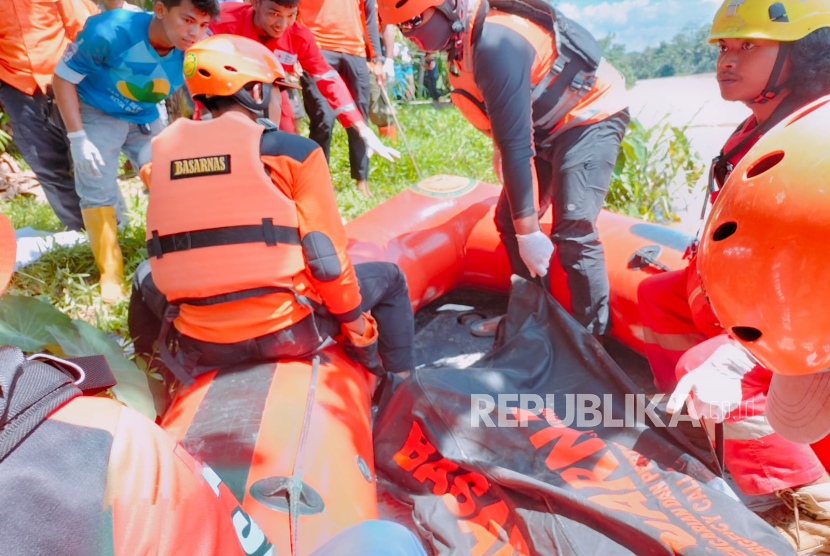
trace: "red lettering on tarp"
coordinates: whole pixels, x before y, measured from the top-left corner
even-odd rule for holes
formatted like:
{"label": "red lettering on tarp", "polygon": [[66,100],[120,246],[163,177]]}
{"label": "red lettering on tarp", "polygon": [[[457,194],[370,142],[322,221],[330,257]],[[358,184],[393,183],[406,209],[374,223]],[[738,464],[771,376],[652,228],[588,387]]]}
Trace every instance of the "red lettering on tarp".
{"label": "red lettering on tarp", "polygon": [[664,481],[661,481],[649,487],[649,491],[658,499],[665,508],[681,507],[681,503],[676,499],[672,491]]}
{"label": "red lettering on tarp", "polygon": [[426,461],[428,457],[436,452],[436,448],[426,438],[417,422],[413,421],[411,429],[403,448],[394,455],[393,459],[400,467],[406,471],[411,471]]}
{"label": "red lettering on tarp", "polygon": [[576,445],[577,439],[585,433],[568,428],[550,426],[532,435],[529,440],[537,450],[548,443],[555,442],[546,460],[547,467],[552,470],[558,470],[569,466],[607,448],[605,442],[597,438],[589,438]]}
{"label": "red lettering on tarp", "polygon": [[471,493],[481,496],[489,490],[489,483],[486,478],[476,472],[472,472],[455,478],[449,492],[443,496],[443,500],[449,511],[456,515],[461,517],[470,515],[475,511],[476,505]]}
{"label": "red lettering on tarp", "polygon": [[639,453],[629,449],[621,444],[613,443],[613,445],[621,451],[624,456],[632,466],[635,471],[640,477],[643,482],[647,484],[660,478],[660,474],[649,471],[654,467],[652,462]]}
{"label": "red lettering on tarp", "polygon": [[434,482],[433,493],[437,495],[443,495],[449,489],[448,473],[457,470],[459,466],[445,458],[432,462],[426,462],[419,466],[413,474],[414,478],[422,483],[428,480]]}
{"label": "red lettering on tarp", "polygon": [[680,527],[672,523],[653,520],[645,520],[644,523],[661,531],[659,536],[661,540],[667,544],[674,552],[678,554],[684,549],[691,546],[695,546],[698,543],[694,537]]}
{"label": "red lettering on tarp", "polygon": [[588,500],[598,504],[610,510],[622,512],[639,516],[645,518],[667,521],[668,517],[662,512],[650,509],[645,506],[647,499],[641,492],[636,491],[625,494],[605,494],[590,496]]}
{"label": "red lettering on tarp", "polygon": [[672,510],[673,514],[680,518],[683,522],[688,524],[695,532],[699,533],[701,538],[707,540],[710,545],[720,549],[723,552],[736,556],[747,556],[744,552],[731,547],[728,542],[718,536],[689,511],[684,508],[679,508]]}
{"label": "red lettering on tarp", "polygon": [[702,516],[702,519],[711,525],[712,529],[719,532],[725,537],[735,542],[740,546],[759,556],[774,556],[775,553],[764,547],[755,541],[748,539],[737,534],[732,531],[727,523],[723,522],[721,516],[719,515],[714,517]]}
{"label": "red lettering on tarp", "polygon": [[593,470],[589,470],[578,468],[570,468],[562,471],[561,476],[573,489],[594,488],[598,488],[611,491],[634,490],[635,486],[632,480],[628,477],[607,481],[606,480],[613,472],[619,468],[619,462],[612,452],[608,451],[600,459],[595,466]]}
{"label": "red lettering on tarp", "polygon": [[494,546],[496,541],[500,539],[508,544],[496,554],[502,554],[502,550],[509,547],[510,551],[505,553],[513,555],[517,552],[522,555],[529,554],[526,542],[517,526],[513,526],[508,540],[504,527],[509,514],[509,509],[503,500],[482,509],[475,517],[469,520],[459,520],[458,524],[461,531],[467,533],[472,533],[476,541],[470,552],[471,556],[485,556]]}

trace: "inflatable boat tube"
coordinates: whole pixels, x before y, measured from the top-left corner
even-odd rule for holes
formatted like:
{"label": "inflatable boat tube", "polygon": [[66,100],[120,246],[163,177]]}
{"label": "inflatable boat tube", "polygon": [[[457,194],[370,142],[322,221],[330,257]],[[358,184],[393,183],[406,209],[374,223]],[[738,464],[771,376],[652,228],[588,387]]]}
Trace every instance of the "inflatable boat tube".
{"label": "inflatable boat tube", "polygon": [[[465,287],[507,292],[511,271],[507,255],[495,227],[494,214],[501,187],[467,178],[452,176],[434,176],[421,182],[347,224],[350,241],[349,252],[354,262],[383,260],[399,264],[407,277],[411,301],[415,310],[458,287]],[[637,303],[637,288],[642,279],[665,270],[653,265],[641,266],[630,261],[637,251],[646,248],[665,269],[679,269],[685,266],[682,256],[692,237],[669,228],[602,210],[598,220],[599,237],[603,243],[610,284],[611,335],[639,353],[643,354],[643,336]],[[564,271],[554,255],[550,274],[551,292],[565,308],[570,309],[570,296]],[[542,220],[543,231],[550,232],[551,211]]]}
{"label": "inflatable boat tube", "polygon": [[[179,392],[161,425],[195,457],[207,463],[224,481],[275,546],[277,554],[307,555],[350,525],[378,517],[370,416],[374,378],[336,347],[325,349],[317,366],[307,361],[284,361],[273,364],[223,369],[201,376],[192,387]],[[435,176],[417,184],[346,225],[353,262],[386,261],[397,263],[406,274],[414,310],[459,287],[506,292],[510,282],[510,265],[492,219],[501,187],[455,176]],[[688,237],[663,227],[603,211],[598,224],[605,252],[611,287],[612,335],[642,353],[642,334],[636,300],[638,284],[647,276],[663,271],[653,265],[632,269],[629,261],[637,250],[646,247],[665,268],[680,268]],[[551,274],[551,291],[566,308],[571,306],[564,272],[554,259]],[[543,229],[550,231],[550,213],[543,220]]]}
{"label": "inflatable boat tube", "polygon": [[[351,525],[378,517],[370,416],[371,392],[375,382],[363,368],[349,359],[339,347],[325,349],[316,365],[313,361],[282,361],[278,363],[222,369],[200,376],[194,385],[180,392],[162,421],[162,427],[198,460],[207,463],[242,503],[243,507],[274,545],[275,554],[307,555]],[[289,496],[292,483],[296,484],[295,496]]]}

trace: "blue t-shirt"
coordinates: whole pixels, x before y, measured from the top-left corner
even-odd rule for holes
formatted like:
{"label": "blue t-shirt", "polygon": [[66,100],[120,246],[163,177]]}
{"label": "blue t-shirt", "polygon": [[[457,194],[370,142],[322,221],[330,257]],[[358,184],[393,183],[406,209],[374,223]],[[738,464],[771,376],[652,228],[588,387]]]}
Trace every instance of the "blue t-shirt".
{"label": "blue t-shirt", "polygon": [[55,71],[57,75],[77,85],[78,94],[82,101],[117,118],[139,124],[150,123],[160,116],[156,104],[183,85],[183,52],[175,48],[162,58],[149,43],[148,29],[154,15],[146,13],[138,13],[122,9],[109,11],[89,18],[75,42],[69,45],[61,61]]}

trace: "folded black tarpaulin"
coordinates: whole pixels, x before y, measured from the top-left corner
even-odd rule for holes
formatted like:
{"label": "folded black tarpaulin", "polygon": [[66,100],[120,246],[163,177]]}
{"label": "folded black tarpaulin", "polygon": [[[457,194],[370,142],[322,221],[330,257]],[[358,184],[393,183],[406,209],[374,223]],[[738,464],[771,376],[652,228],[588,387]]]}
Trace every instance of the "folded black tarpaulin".
{"label": "folded black tarpaulin", "polygon": [[[622,554],[653,555],[787,555],[795,553],[777,532],[735,499],[721,478],[707,442],[691,442],[682,429],[656,426],[648,416],[637,424],[635,386],[595,340],[549,294],[529,282],[517,281],[513,287],[506,322],[496,348],[470,369],[445,368],[418,370],[400,386],[375,423],[375,466],[383,479],[392,484],[392,495],[411,507],[414,521],[424,542],[438,555],[507,556],[514,554],[569,555]],[[599,424],[581,422],[575,409],[587,395],[601,401]],[[547,408],[533,404],[529,394],[550,402]],[[664,424],[671,424],[668,416],[657,414]],[[513,396],[505,398],[499,410],[499,394]],[[488,412],[490,398],[496,407]]]}

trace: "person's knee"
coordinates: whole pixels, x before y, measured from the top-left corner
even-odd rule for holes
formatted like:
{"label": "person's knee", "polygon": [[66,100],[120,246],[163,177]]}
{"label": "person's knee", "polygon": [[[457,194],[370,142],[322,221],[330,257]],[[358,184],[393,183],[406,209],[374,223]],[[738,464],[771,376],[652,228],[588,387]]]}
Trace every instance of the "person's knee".
{"label": "person's knee", "polygon": [[408,298],[408,288],[407,279],[401,268],[396,263],[382,263],[385,265],[385,269],[389,286],[389,292],[394,295],[406,295]]}

